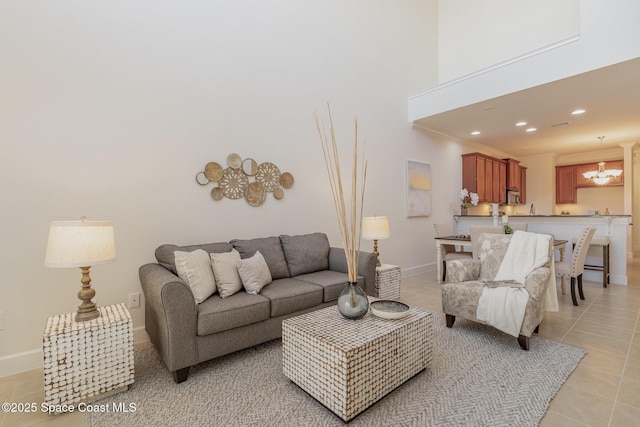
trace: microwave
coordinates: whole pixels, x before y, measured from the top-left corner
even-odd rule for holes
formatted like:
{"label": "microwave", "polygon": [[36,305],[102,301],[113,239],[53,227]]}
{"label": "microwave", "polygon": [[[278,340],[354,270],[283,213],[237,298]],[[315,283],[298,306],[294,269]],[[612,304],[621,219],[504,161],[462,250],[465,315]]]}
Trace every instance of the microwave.
{"label": "microwave", "polygon": [[519,191],[515,190],[507,190],[507,205],[517,205],[521,204],[520,194]]}

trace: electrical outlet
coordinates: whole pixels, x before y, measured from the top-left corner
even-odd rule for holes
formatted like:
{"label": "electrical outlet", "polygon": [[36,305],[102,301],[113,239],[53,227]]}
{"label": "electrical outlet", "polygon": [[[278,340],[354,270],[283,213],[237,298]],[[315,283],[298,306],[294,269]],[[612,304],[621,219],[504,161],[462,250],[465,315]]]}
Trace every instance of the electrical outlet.
{"label": "electrical outlet", "polygon": [[131,308],[135,308],[140,306],[140,292],[135,292],[137,293],[133,293],[129,294],[129,302],[128,307]]}
{"label": "electrical outlet", "polygon": [[1,331],[4,327],[3,316],[4,314],[1,310],[0,313],[0,329]]}

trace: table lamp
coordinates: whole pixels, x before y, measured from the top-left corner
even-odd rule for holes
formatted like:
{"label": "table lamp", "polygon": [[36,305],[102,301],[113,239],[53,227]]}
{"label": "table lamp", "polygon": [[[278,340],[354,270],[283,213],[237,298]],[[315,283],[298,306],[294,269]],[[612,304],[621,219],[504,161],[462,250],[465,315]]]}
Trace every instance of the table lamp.
{"label": "table lamp", "polygon": [[364,217],[362,221],[362,238],[368,240],[374,240],[374,253],[377,257],[377,266],[381,266],[378,249],[378,240],[388,239],[390,236],[390,230],[388,218],[385,216],[375,216],[371,217]]}
{"label": "table lamp", "polygon": [[113,223],[109,221],[88,221],[83,216],[80,221],[51,221],[45,258],[45,266],[55,268],[80,267],[82,275],[81,281],[82,285],[77,297],[83,302],[78,306],[75,320],[79,322],[98,318],[100,314],[95,305],[91,300],[95,295],[95,290],[90,287],[91,279],[89,273],[90,267],[96,265],[110,263],[116,260]]}

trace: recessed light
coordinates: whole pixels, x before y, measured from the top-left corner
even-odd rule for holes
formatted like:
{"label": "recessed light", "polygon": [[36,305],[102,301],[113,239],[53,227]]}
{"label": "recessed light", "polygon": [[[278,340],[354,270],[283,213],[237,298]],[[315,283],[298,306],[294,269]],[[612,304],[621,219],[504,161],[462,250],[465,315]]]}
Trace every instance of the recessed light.
{"label": "recessed light", "polygon": [[582,114],[586,112],[586,110],[582,109],[577,109],[571,112],[572,115],[578,115]]}
{"label": "recessed light", "polygon": [[530,127],[532,128],[528,128],[527,127],[526,132],[534,132],[538,129],[534,127]]}
{"label": "recessed light", "polygon": [[472,130],[471,135],[478,135],[482,132],[478,131],[473,131]]}
{"label": "recessed light", "polygon": [[515,126],[524,126],[528,123],[524,121],[520,121],[516,123]]}

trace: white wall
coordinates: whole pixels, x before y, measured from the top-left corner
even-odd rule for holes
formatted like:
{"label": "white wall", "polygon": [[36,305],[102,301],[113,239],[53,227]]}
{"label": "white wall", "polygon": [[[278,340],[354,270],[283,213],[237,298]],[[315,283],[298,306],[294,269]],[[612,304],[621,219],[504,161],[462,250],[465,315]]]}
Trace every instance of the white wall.
{"label": "white wall", "polygon": [[[140,291],[137,267],[154,259],[153,250],[162,243],[186,244],[319,231],[328,233],[332,245],[341,245],[313,116],[330,100],[345,159],[350,155],[353,118],[358,118],[369,162],[365,215],[376,214],[390,216],[392,238],[379,243],[384,262],[398,264],[408,272],[431,267],[435,261],[432,221],[450,218],[449,204],[438,202],[458,193],[460,182],[460,149],[415,131],[407,125],[407,93],[415,87],[435,84],[437,57],[435,43],[421,43],[434,37],[435,29],[423,24],[435,22],[436,2],[341,1],[301,2],[291,0],[220,2],[140,2],[29,1],[0,3],[0,114],[1,272],[0,309],[4,314],[4,329],[0,331],[0,375],[31,367],[19,358],[26,355],[37,364],[44,323],[49,315],[75,311],[81,273],[73,269],[46,269],[43,260],[50,220],[74,220],[84,215],[93,220],[113,220],[116,232],[117,262],[91,269],[99,305],[125,302],[129,293]],[[270,196],[262,207],[250,207],[242,200],[212,201],[209,187],[199,187],[193,177],[210,161],[224,163],[228,153],[270,162],[293,174],[296,183],[279,202]],[[434,175],[431,218],[405,218],[405,160],[429,161]],[[144,326],[144,308],[131,309],[136,328]]]}
{"label": "white wall", "polygon": [[[569,39],[557,40],[556,48],[539,50],[533,55],[524,47],[517,53],[495,67],[472,70],[478,72],[453,81],[427,88],[409,97],[409,122],[464,106],[579,74],[640,56],[640,28],[637,24],[637,18],[640,14],[640,2],[633,0],[617,0],[613,3],[599,0],[580,0],[579,35]],[[508,0],[494,1],[454,0],[460,13],[481,17],[486,26],[500,28],[506,21],[528,22],[526,30],[538,35],[543,34],[534,26],[535,20],[527,21],[516,7],[507,7],[494,14],[493,20],[485,13],[486,5],[511,4],[521,5]],[[481,43],[468,45],[461,42],[450,45],[458,49],[447,54],[452,58],[472,56],[469,50],[498,51],[501,56],[511,54],[518,45],[513,43],[514,37],[489,46]],[[547,7],[559,7],[556,3],[567,5],[567,12],[559,16],[571,16],[574,1],[552,2],[538,2],[529,2],[532,10],[548,11]],[[438,3],[441,9],[449,7],[449,0]],[[440,68],[446,69],[446,61],[440,57]],[[472,61],[468,66],[482,67],[477,61]],[[440,42],[441,49],[449,49],[449,45]],[[467,33],[467,28],[459,27],[460,33]],[[445,24],[440,22],[441,33],[448,30],[442,30]],[[553,24],[550,28],[564,28]],[[455,8],[450,15],[455,17]],[[575,23],[568,26],[574,28]]]}
{"label": "white wall", "polygon": [[439,82],[442,83],[466,75],[538,49],[579,33],[580,29],[580,0],[540,0],[533,2],[526,0],[484,0],[480,2],[472,0],[440,0],[439,5]]}

